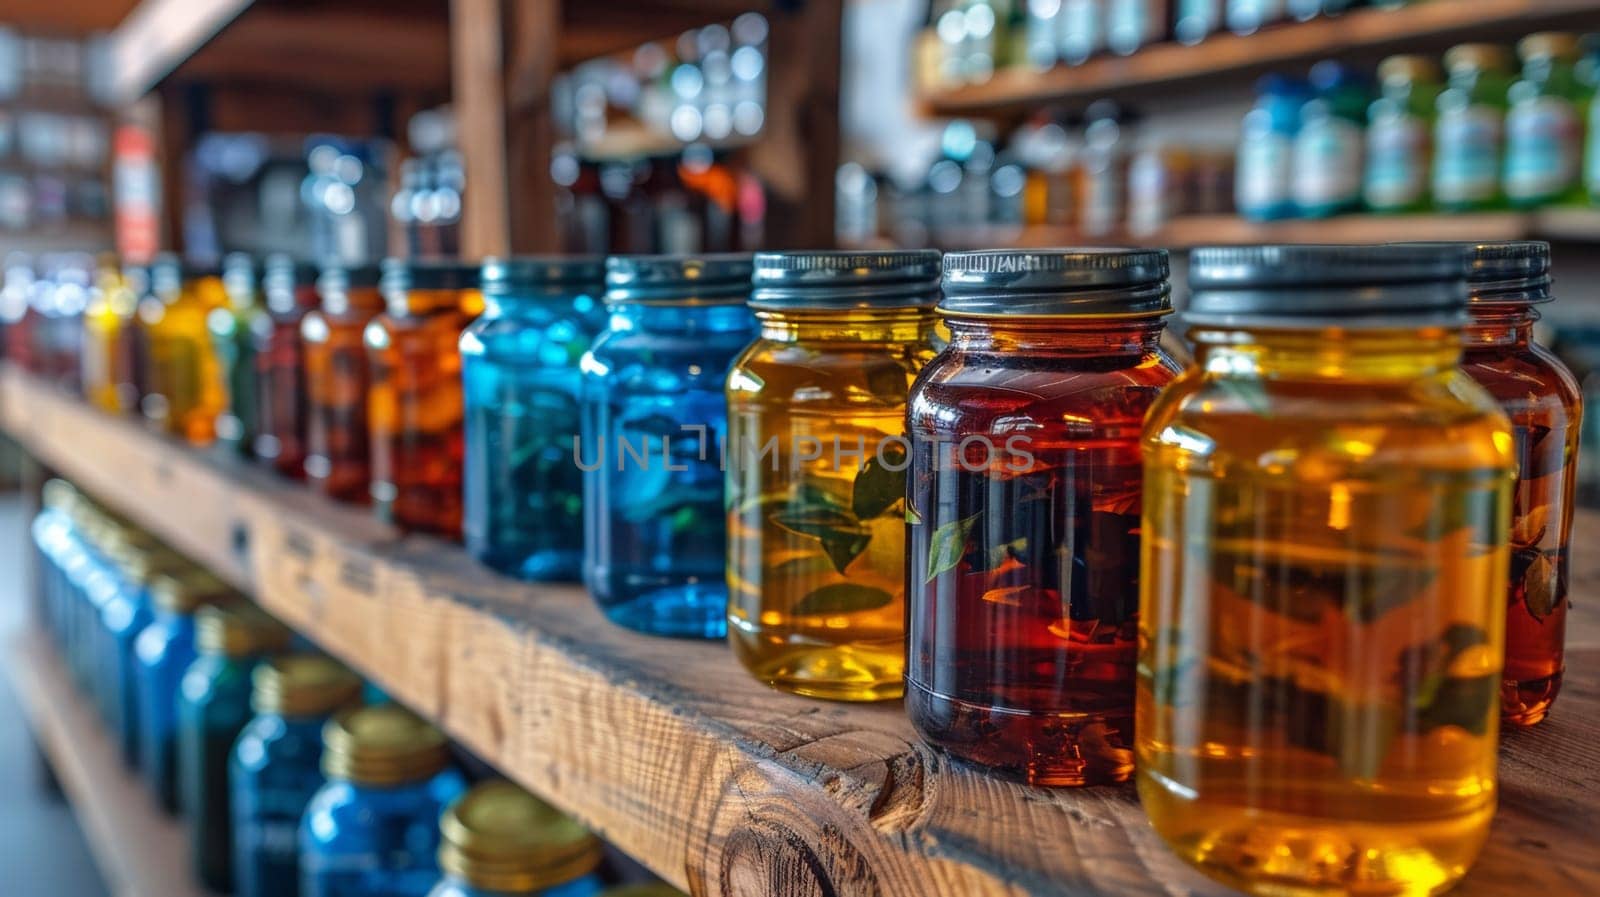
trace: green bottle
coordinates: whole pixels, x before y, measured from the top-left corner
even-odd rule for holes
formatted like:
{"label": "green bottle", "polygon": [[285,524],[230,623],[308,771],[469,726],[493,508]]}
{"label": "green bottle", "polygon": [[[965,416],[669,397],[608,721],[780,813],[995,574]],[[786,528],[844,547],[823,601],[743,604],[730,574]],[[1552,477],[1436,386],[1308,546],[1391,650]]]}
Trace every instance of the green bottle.
{"label": "green bottle", "polygon": [[1577,67],[1578,80],[1590,97],[1586,115],[1586,132],[1584,170],[1584,182],[1589,201],[1593,204],[1600,204],[1600,33],[1589,33],[1580,40],[1581,57]]}
{"label": "green bottle", "polygon": [[1358,209],[1362,204],[1364,129],[1371,97],[1367,82],[1350,67],[1332,60],[1316,63],[1309,72],[1314,95],[1300,108],[1300,129],[1295,139],[1293,166],[1293,195],[1297,211],[1302,217],[1320,218]]}
{"label": "green bottle", "polygon": [[1576,37],[1568,33],[1545,32],[1527,36],[1517,46],[1523,65],[1521,79],[1510,87],[1506,129],[1506,154],[1504,166],[1504,191],[1512,205],[1525,208],[1586,200],[1582,178],[1583,134],[1583,111],[1587,109],[1587,92],[1576,76],[1578,45]]}
{"label": "green bottle", "polygon": [[1433,147],[1432,199],[1435,207],[1450,211],[1469,211],[1496,208],[1505,204],[1500,182],[1507,95],[1510,83],[1510,56],[1502,47],[1492,44],[1465,44],[1454,47],[1443,56],[1448,85],[1437,99]]}
{"label": "green bottle", "polygon": [[1367,150],[1363,195],[1369,209],[1379,212],[1415,212],[1429,208],[1430,158],[1434,112],[1441,87],[1438,68],[1430,58],[1417,55],[1397,55],[1385,59],[1379,66],[1380,95],[1368,109]]}

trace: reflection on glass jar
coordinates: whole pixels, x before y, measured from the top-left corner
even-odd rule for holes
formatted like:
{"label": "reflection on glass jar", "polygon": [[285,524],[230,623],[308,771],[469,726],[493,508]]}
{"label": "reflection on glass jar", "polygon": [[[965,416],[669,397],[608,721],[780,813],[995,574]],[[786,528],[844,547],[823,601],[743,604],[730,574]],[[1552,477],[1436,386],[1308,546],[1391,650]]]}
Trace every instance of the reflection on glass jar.
{"label": "reflection on glass jar", "polygon": [[141,397],[141,406],[147,421],[196,445],[207,445],[215,438],[217,417],[226,406],[226,392],[208,328],[210,312],[226,307],[227,301],[220,278],[213,273],[195,272],[185,276],[175,257],[165,256],[157,260],[152,270],[152,295],[142,302],[139,310],[140,326],[145,334],[146,393]]}
{"label": "reflection on glass jar", "polygon": [[365,328],[383,309],[383,299],[378,289],[379,271],[374,265],[350,269],[327,267],[317,283],[321,306],[308,312],[301,321],[300,332],[307,389],[307,440],[304,470],[308,481],[315,490],[344,502],[365,503],[370,500],[371,464],[367,407],[371,377],[363,343]]}
{"label": "reflection on glass jar", "polygon": [[308,400],[300,331],[305,317],[317,304],[316,269],[282,254],[267,258],[262,287],[266,311],[252,322],[251,341],[256,367],[258,423],[252,450],[257,458],[280,473],[297,479],[304,476]]}

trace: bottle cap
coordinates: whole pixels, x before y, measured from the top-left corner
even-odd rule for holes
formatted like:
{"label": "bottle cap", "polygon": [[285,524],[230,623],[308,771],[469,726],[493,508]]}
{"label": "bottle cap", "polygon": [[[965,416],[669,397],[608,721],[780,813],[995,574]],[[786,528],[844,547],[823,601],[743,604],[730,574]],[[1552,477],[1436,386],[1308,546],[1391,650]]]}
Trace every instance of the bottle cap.
{"label": "bottle cap", "polygon": [[875,252],[819,251],[760,253],[754,256],[753,289],[749,305],[757,309],[790,310],[817,309],[821,310],[931,308],[939,302],[940,252],[933,250]]}
{"label": "bottle cap", "polygon": [[520,257],[485,259],[479,275],[485,295],[565,295],[577,291],[593,292],[597,296],[605,287],[605,258],[598,256],[567,257],[557,256],[526,256]]}
{"label": "bottle cap", "polygon": [[1432,57],[1416,54],[1404,54],[1387,57],[1379,65],[1377,71],[1380,82],[1386,83],[1399,82],[1430,82],[1437,81],[1439,77],[1439,69]]}
{"label": "bottle cap", "polygon": [[1518,54],[1524,60],[1551,58],[1571,61],[1577,58],[1579,51],[1579,40],[1574,34],[1563,32],[1538,32],[1525,37],[1517,44]]}
{"label": "bottle cap", "polygon": [[196,609],[196,648],[200,654],[234,657],[246,657],[280,652],[287,649],[291,638],[290,631],[252,603],[244,600],[232,600],[207,605]]}
{"label": "bottle cap", "polygon": [[1246,326],[1287,328],[1457,326],[1463,323],[1467,297],[1465,244],[1390,244],[1386,245],[1278,245],[1198,248],[1191,252],[1189,278],[1192,295],[1183,317],[1187,323],[1209,327]]}
{"label": "bottle cap", "polygon": [[1162,316],[1171,312],[1168,253],[1164,250],[1100,248],[1068,248],[1032,250],[985,250],[945,254],[943,261],[943,298],[938,307],[944,313],[963,316],[1142,317]]}
{"label": "bottle cap", "polygon": [[479,289],[479,266],[471,263],[451,261],[439,261],[423,262],[397,258],[385,258],[381,265],[380,288],[386,297],[413,290],[440,291],[461,291]]}
{"label": "bottle cap", "polygon": [[601,841],[582,826],[514,784],[503,780],[480,783],[460,798],[441,816],[440,868],[464,880],[471,887],[497,892],[522,894],[542,891],[582,877],[596,869],[601,857]]}
{"label": "bottle cap", "polygon": [[1466,244],[1470,298],[1472,305],[1516,304],[1539,304],[1553,300],[1549,244],[1541,241],[1508,241],[1501,242]]}
{"label": "bottle cap", "polygon": [[400,706],[393,704],[381,704],[343,711],[324,726],[322,769],[328,777],[372,786],[390,787],[424,780],[444,769],[449,762],[446,738],[439,730]]}
{"label": "bottle cap", "polygon": [[1445,52],[1443,59],[1445,69],[1452,72],[1461,69],[1476,69],[1505,72],[1510,70],[1511,56],[1505,48],[1497,44],[1475,43],[1458,45]]}
{"label": "bottle cap", "polygon": [[224,290],[231,306],[236,309],[242,309],[255,304],[257,285],[257,273],[255,261],[249,254],[240,252],[226,254],[223,260],[221,274]]}
{"label": "bottle cap", "polygon": [[52,510],[65,512],[81,500],[81,496],[73,485],[64,479],[50,479],[43,484],[41,491],[41,499],[43,507]]}
{"label": "bottle cap", "polygon": [[362,692],[362,680],[349,669],[327,657],[313,654],[297,654],[273,658],[257,666],[252,675],[252,707],[258,713],[272,713],[288,716],[323,716],[359,702]]}
{"label": "bottle cap", "polygon": [[712,254],[699,256],[611,256],[606,259],[606,302],[636,302],[693,305],[708,304],[738,304],[747,301],[751,290],[752,256],[748,254]]}
{"label": "bottle cap", "polygon": [[600,893],[599,897],[689,897],[675,888],[663,882],[652,882],[648,883],[623,885],[607,889]]}
{"label": "bottle cap", "polygon": [[287,313],[300,306],[309,307],[315,304],[316,293],[313,288],[318,280],[318,270],[314,265],[297,261],[287,253],[277,253],[267,257],[262,273],[262,290],[269,308],[278,313]]}
{"label": "bottle cap", "polygon": [[229,586],[207,572],[195,568],[181,573],[158,574],[151,583],[152,600],[157,608],[171,613],[188,614],[195,612],[199,607],[237,597],[237,593]]}

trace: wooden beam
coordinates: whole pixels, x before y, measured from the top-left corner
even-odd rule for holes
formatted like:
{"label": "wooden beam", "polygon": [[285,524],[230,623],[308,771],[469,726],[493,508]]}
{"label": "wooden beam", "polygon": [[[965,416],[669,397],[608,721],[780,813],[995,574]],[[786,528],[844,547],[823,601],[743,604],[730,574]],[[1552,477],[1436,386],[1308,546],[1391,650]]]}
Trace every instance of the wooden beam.
{"label": "wooden beam", "polygon": [[[504,48],[502,41],[502,5],[500,0],[450,0],[453,75],[452,96],[466,179],[463,201],[462,255],[469,259],[506,255],[510,248],[505,115]],[[550,0],[527,0],[531,3],[544,3]]]}
{"label": "wooden beam", "polygon": [[346,95],[380,88],[431,91],[447,95],[451,77],[451,49],[448,19],[443,14],[430,19],[404,15],[363,14],[338,8],[280,9],[262,5],[251,9],[177,68],[174,77],[218,83],[253,82],[269,85],[290,85],[336,95]]}
{"label": "wooden beam", "polygon": [[767,114],[762,135],[747,151],[751,166],[767,188],[766,245],[771,248],[824,248],[834,245],[834,181],[839,159],[839,92],[842,4],[834,0],[808,0],[770,13]]}
{"label": "wooden beam", "polygon": [[109,48],[114,93],[120,102],[130,102],[146,93],[247,8],[253,0],[143,0],[111,34]]}
{"label": "wooden beam", "polygon": [[558,0],[522,0],[512,3],[507,11],[504,86],[507,175],[506,188],[509,194],[509,248],[514,253],[553,253],[561,250],[560,230],[556,225],[556,191],[550,168],[555,134],[550,90],[557,71],[559,47],[562,39],[561,4]]}

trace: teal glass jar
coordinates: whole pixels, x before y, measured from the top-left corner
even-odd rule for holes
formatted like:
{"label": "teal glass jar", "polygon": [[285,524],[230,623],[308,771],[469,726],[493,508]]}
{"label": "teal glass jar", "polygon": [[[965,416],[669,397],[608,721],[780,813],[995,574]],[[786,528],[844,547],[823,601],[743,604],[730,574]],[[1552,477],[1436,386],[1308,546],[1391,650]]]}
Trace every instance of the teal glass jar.
{"label": "teal glass jar", "polygon": [[153,620],[134,641],[140,767],[161,808],[170,814],[178,810],[177,757],[177,702],[180,680],[197,655],[195,613],[202,606],[237,598],[236,593],[210,575],[195,571],[187,574],[157,577],[152,586]]}
{"label": "teal glass jar", "polygon": [[231,253],[224,260],[221,274],[227,305],[209,310],[206,320],[227,398],[226,404],[216,421],[216,439],[239,454],[251,456],[260,427],[259,389],[254,329],[266,314],[259,297],[260,279],[255,261],[246,253]]}

